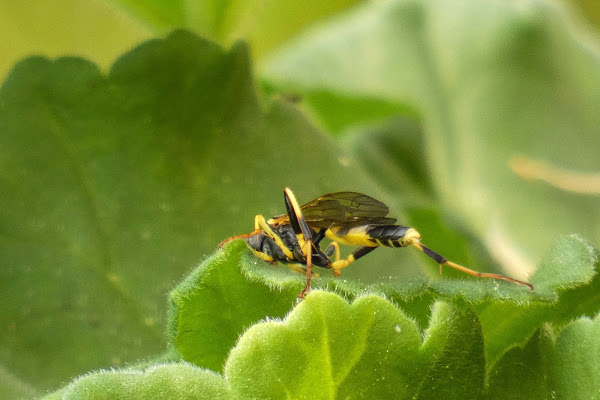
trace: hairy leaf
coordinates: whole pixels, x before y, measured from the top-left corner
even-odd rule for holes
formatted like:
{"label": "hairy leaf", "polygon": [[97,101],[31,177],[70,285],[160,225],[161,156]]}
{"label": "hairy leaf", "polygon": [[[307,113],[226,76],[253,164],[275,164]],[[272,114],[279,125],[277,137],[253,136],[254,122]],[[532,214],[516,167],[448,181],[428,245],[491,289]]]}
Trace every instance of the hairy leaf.
{"label": "hairy leaf", "polygon": [[231,398],[228,385],[218,374],[186,363],[173,363],[169,364],[159,364],[141,371],[137,370],[125,370],[101,371],[81,377],[62,389],[45,397],[46,400],[71,399],[150,399],[203,399],[210,400],[214,399],[225,400]]}

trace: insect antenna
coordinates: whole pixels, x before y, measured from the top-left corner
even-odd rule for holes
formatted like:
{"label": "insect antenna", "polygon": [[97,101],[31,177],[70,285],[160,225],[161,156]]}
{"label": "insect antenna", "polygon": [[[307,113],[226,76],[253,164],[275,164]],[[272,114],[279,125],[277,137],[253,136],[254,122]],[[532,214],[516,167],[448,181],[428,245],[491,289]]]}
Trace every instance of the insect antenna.
{"label": "insect antenna", "polygon": [[246,234],[242,234],[233,236],[226,239],[219,243],[219,248],[223,248],[224,245],[236,239],[246,239],[256,233],[257,232],[251,232],[253,233]]}

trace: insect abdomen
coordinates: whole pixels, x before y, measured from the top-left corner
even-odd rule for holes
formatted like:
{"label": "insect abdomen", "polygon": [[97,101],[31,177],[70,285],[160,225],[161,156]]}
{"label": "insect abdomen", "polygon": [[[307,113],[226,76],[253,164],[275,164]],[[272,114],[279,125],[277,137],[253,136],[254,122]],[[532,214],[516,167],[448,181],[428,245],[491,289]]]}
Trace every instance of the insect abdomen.
{"label": "insect abdomen", "polygon": [[368,236],[378,245],[388,247],[404,247],[411,244],[412,240],[421,238],[415,229],[400,225],[378,225],[370,228],[367,231]]}

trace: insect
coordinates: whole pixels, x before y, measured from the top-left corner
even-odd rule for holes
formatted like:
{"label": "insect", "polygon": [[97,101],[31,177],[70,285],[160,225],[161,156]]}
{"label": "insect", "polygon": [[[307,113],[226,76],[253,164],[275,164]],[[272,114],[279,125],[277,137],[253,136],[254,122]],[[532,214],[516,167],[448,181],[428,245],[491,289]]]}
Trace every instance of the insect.
{"label": "insect", "polygon": [[[366,195],[355,192],[338,192],[324,195],[300,207],[291,189],[284,188],[284,197],[287,213],[267,220],[260,214],[255,217],[255,230],[249,234],[237,235],[223,241],[219,247],[234,239],[244,239],[250,248],[259,258],[272,263],[280,262],[299,272],[306,273],[306,284],[298,297],[303,298],[310,288],[313,266],[332,269],[335,276],[340,276],[342,269],[379,247],[402,247],[413,246],[437,262],[441,273],[444,265],[476,277],[505,280],[534,289],[531,284],[499,274],[478,272],[453,262],[422,244],[420,240],[421,236],[414,228],[396,224],[396,219],[388,217],[389,209],[385,204]],[[340,258],[339,244],[359,247],[344,259]],[[319,247],[321,240],[326,237],[332,241],[324,252]]]}

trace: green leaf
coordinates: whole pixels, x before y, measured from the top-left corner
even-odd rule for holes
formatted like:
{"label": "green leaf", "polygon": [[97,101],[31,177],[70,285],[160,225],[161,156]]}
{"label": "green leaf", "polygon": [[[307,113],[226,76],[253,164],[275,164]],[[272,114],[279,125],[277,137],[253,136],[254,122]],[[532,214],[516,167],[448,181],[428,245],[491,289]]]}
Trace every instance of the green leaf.
{"label": "green leaf", "polygon": [[[159,351],[163,345],[164,298],[172,283],[203,254],[199,247],[214,247],[219,235],[201,243],[203,225],[193,221],[202,204],[192,201],[202,194],[202,185],[191,185],[197,175],[198,155],[184,156],[181,147],[206,149],[205,137],[199,135],[219,116],[218,105],[234,121],[234,114],[224,95],[203,99],[190,94],[213,88],[220,82],[251,92],[248,74],[241,73],[247,66],[244,47],[227,54],[214,45],[180,32],[169,40],[150,42],[119,61],[108,78],[101,75],[96,67],[80,59],[65,58],[52,62],[37,57],[26,60],[17,66],[0,91],[0,127],[1,203],[5,205],[0,213],[3,240],[0,246],[2,263],[0,285],[6,298],[0,307],[0,318],[5,329],[0,332],[3,360],[14,374],[44,389],[71,376],[93,368],[130,362]],[[216,65],[231,64],[231,68],[219,68],[210,80],[198,80],[188,94],[181,90],[186,70],[194,75],[212,72]],[[205,119],[186,107],[192,98],[205,113]],[[236,89],[237,105],[257,104],[250,94],[245,101]],[[176,125],[192,118],[201,128]],[[172,109],[162,104],[168,98]]]}
{"label": "green leaf", "polygon": [[[233,390],[243,398],[384,398],[393,393],[396,398],[428,398],[430,387],[441,388],[452,378],[465,374],[466,379],[457,381],[456,392],[471,398],[483,388],[482,342],[476,319],[471,315],[462,313],[448,304],[440,304],[436,307],[424,346],[420,348],[421,337],[415,324],[393,305],[378,296],[363,296],[350,305],[335,295],[317,291],[312,293],[282,322],[275,321],[265,322],[254,326],[244,334],[232,352],[224,370]],[[479,362],[472,359],[472,352],[479,353]]]}
{"label": "green leaf", "polygon": [[[331,134],[342,134],[347,131],[349,126],[354,128],[356,124],[362,125],[369,122],[378,123],[383,119],[400,114],[413,117],[414,120],[417,116],[416,112],[406,106],[393,101],[389,102],[384,99],[367,97],[351,97],[347,94],[342,94],[335,92],[317,91],[308,93],[303,98],[306,104],[306,108],[311,111],[315,112],[326,129]],[[328,111],[328,114],[321,115],[320,113],[325,107]],[[276,92],[276,88],[270,88],[266,82],[266,88]],[[406,145],[414,145],[409,143]]]}
{"label": "green leaf", "polygon": [[[225,366],[223,379],[214,373],[184,363],[153,366],[143,371],[127,370],[97,373],[80,378],[46,398],[148,398],[187,398],[193,396],[207,398],[383,398],[393,394],[397,399],[419,398],[472,399],[484,396],[485,362],[482,331],[474,313],[443,302],[436,303],[427,329],[422,336],[414,322],[389,302],[378,296],[370,295],[360,297],[351,304],[331,293],[314,291],[283,320],[271,320],[256,324],[243,334],[231,352]],[[599,371],[597,341],[600,317],[591,320],[584,318],[568,324],[559,335],[554,335],[549,327],[542,328],[522,349],[516,348],[506,353],[490,372],[485,398],[593,398],[597,392]]]}
{"label": "green leaf", "polygon": [[84,376],[76,380],[63,389],[45,397],[46,400],[63,399],[146,399],[150,398],[157,399],[230,399],[230,391],[226,382],[218,375],[211,371],[205,370],[186,363],[173,363],[171,364],[159,364],[142,371],[133,370],[111,371],[103,371]]}
{"label": "green leaf", "polygon": [[236,342],[240,334],[251,325],[266,317],[283,317],[293,305],[300,287],[284,291],[277,290],[271,291],[263,284],[250,280],[240,272],[240,259],[246,246],[243,242],[237,241],[205,261],[171,293],[171,313],[170,333],[172,342],[182,358],[197,365],[221,372],[227,355]]}
{"label": "green leaf", "polygon": [[[600,243],[600,233],[597,210],[600,205],[597,190],[574,183],[598,181],[597,132],[600,125],[600,66],[595,50],[557,6],[542,0],[531,1],[525,5],[497,0],[487,1],[397,0],[372,3],[327,22],[310,34],[299,38],[272,58],[265,69],[265,79],[270,87],[303,95],[310,101],[314,93],[329,93],[329,102],[315,101],[309,105],[325,122],[343,103],[340,99],[368,98],[410,110],[405,115],[420,117],[424,132],[426,161],[440,205],[439,211],[447,213],[487,246],[489,253],[512,275],[533,273],[535,263],[558,236],[570,232],[581,232],[594,243]],[[363,135],[355,153],[360,160],[370,158],[362,149],[385,145],[386,138]],[[389,154],[370,162],[380,161],[380,169],[401,164],[405,154]],[[387,189],[393,198],[409,197],[401,179]],[[354,120],[349,112],[348,124],[352,129],[371,120],[359,112]],[[444,240],[428,241],[430,232],[422,230],[424,241],[444,253]],[[566,183],[552,180],[554,171],[564,172]],[[553,169],[534,161],[547,161]]]}
{"label": "green leaf", "polygon": [[35,54],[51,57],[57,57],[65,55],[75,55],[90,58],[106,71],[118,56],[136,44],[151,37],[152,30],[133,15],[125,13],[112,2],[104,1],[70,0],[51,0],[38,3],[24,2],[16,0],[5,0],[0,3],[0,36],[11,39],[0,42],[0,51],[3,56],[0,60],[0,81],[4,80],[9,72],[20,59]]}
{"label": "green leaf", "polygon": [[595,316],[600,310],[600,276],[597,272],[598,266],[598,251],[574,235],[557,241],[549,253],[545,256],[532,280],[539,295],[551,295],[553,303],[526,303],[518,306],[511,302],[497,303],[483,303],[475,307],[485,335],[488,340],[486,344],[486,357],[491,366],[503,352],[517,344],[522,344],[544,323],[549,322],[559,327],[582,315]]}
{"label": "green leaf", "polygon": [[483,388],[484,363],[481,332],[473,313],[461,311],[447,303],[436,304],[430,326],[425,335],[424,344],[416,324],[391,303],[380,297],[372,295],[361,297],[351,304],[334,294],[315,290],[283,320],[272,320],[256,324],[243,334],[231,352],[224,368],[224,379],[211,372],[183,363],[175,364],[160,364],[142,371],[128,370],[96,373],[80,378],[46,398],[155,398],[188,398],[195,395],[201,398],[298,398],[383,398],[394,392],[395,398],[429,398],[430,394],[451,393],[450,398],[475,398]]}
{"label": "green leaf", "polygon": [[[482,394],[487,369],[484,347],[506,334],[482,329],[475,314],[467,310],[460,311],[448,303],[435,303],[421,346],[418,325],[381,297],[374,296],[360,297],[350,306],[338,296],[314,290],[282,323],[276,320],[283,317],[303,284],[303,277],[288,270],[266,265],[272,278],[266,285],[263,277],[249,276],[242,260],[246,257],[253,257],[242,241],[235,241],[205,261],[171,295],[171,335],[174,347],[183,359],[224,373],[233,390],[240,398],[319,397],[351,397],[358,392],[359,397],[380,397],[388,393],[397,393],[399,398],[477,398]],[[593,250],[576,238],[565,238],[546,259],[540,271],[574,262],[565,256],[584,258],[593,265]],[[522,315],[533,309],[535,317],[528,326],[540,327],[544,322],[557,322],[551,307],[557,310],[570,305],[558,302],[540,313],[544,308],[538,303],[517,306],[513,303],[499,303],[488,298],[479,303],[490,308],[505,304],[512,304]],[[512,322],[522,342],[529,337],[507,311],[497,307],[494,315],[498,325],[507,327]],[[494,367],[494,371],[503,370],[503,365],[514,356],[510,350]],[[354,295],[366,289],[353,285],[339,285],[346,292]],[[314,280],[317,286],[331,286],[335,281],[318,278]],[[232,350],[238,336],[248,327],[260,320],[267,320],[251,327]],[[387,337],[393,331],[403,335]],[[364,385],[365,380],[379,385]],[[515,338],[515,331],[505,336]],[[408,301],[399,297],[399,304]],[[498,372],[493,372],[490,379],[494,379]]]}
{"label": "green leaf", "polygon": [[135,16],[154,28],[156,32],[163,32],[167,29],[180,28],[187,28],[203,36],[226,45],[242,38],[251,44],[254,57],[259,59],[267,53],[280,46],[292,37],[306,29],[310,24],[344,10],[360,2],[356,0],[329,1],[305,0],[292,0],[284,2],[276,2],[265,0],[249,2],[232,0],[161,1],[151,0],[118,0],[115,4],[121,4],[123,8],[130,10]]}
{"label": "green leaf", "polygon": [[155,35],[163,35],[174,29],[185,28],[227,46],[242,38],[251,44],[253,56],[257,59],[284,45],[286,41],[305,30],[317,21],[325,19],[358,3],[358,0],[313,0],[309,2],[302,0],[275,2],[267,0],[256,1],[190,0],[100,0],[91,2],[86,0],[51,0],[38,4],[13,0],[4,0],[0,6],[0,36],[12,39],[3,41],[0,46],[3,56],[0,62],[0,81],[4,78],[12,66],[21,58],[34,54],[56,57],[64,55],[75,55],[89,58],[106,70],[122,52]]}
{"label": "green leaf", "polygon": [[508,352],[494,367],[490,375],[488,391],[490,399],[522,398],[531,399],[569,399],[573,398],[588,399],[598,398],[600,383],[600,315],[593,318],[580,318],[566,325],[562,331],[556,334],[549,328],[540,329],[523,348],[516,348]]}
{"label": "green leaf", "polygon": [[600,26],[600,9],[595,1],[591,0],[569,0],[565,2],[572,6],[574,10],[576,10],[578,16],[583,16],[586,20],[592,27],[596,27]]}
{"label": "green leaf", "polygon": [[586,318],[580,318],[566,326],[557,339],[548,361],[551,379],[551,387],[560,399],[572,398],[574,392],[581,398],[593,398],[599,396],[600,380],[600,328],[600,317],[596,316],[593,320]]}
{"label": "green leaf", "polygon": [[443,398],[472,399],[478,398],[483,389],[485,377],[485,359],[483,351],[484,346],[482,332],[476,316],[471,311],[461,312],[446,303],[436,303],[433,310],[429,326],[426,332],[422,352],[429,360],[426,377],[421,383],[417,399]]}
{"label": "green leaf", "polygon": [[432,184],[427,165],[422,128],[415,118],[403,117],[387,118],[377,123],[363,123],[341,138],[340,142],[353,153],[361,166],[366,172],[389,192],[395,192],[399,186],[403,188],[404,192],[403,196],[394,200],[408,211],[408,218],[412,223],[418,220],[411,214],[411,209],[431,204],[434,198]]}
{"label": "green leaf", "polygon": [[525,399],[539,400],[557,397],[551,395],[548,373],[548,360],[552,346],[553,334],[549,327],[545,327],[536,332],[523,348],[515,348],[506,353],[494,367],[490,373],[487,391],[489,399]]}
{"label": "green leaf", "polygon": [[[317,287],[339,290],[353,297],[363,291],[382,293],[402,302],[409,301],[415,296],[431,295],[434,299],[440,297],[473,303],[498,304],[508,302],[517,308],[526,306],[531,302],[550,305],[556,303],[562,290],[569,288],[578,289],[590,287],[596,274],[597,250],[584,240],[574,235],[558,240],[540,264],[538,272],[531,279],[536,290],[531,291],[527,287],[508,282],[492,279],[472,278],[462,273],[456,278],[449,279],[444,275],[429,280],[419,276],[403,280],[390,279],[373,282],[363,282],[334,277],[327,270],[312,282]],[[264,281],[267,285],[286,290],[293,285],[300,287],[298,282],[304,279],[297,274],[291,273],[285,269],[277,270],[270,264],[261,261],[248,251],[241,259],[241,265],[245,274],[254,279]],[[590,309],[596,309],[593,296],[585,305]]]}
{"label": "green leaf", "polygon": [[1,392],[4,397],[10,399],[19,399],[34,398],[39,396],[38,391],[30,384],[20,379],[12,373],[6,368],[2,367],[0,370],[0,380],[3,386]]}
{"label": "green leaf", "polygon": [[[417,362],[420,337],[414,324],[389,303],[378,297],[367,297],[357,300],[351,307],[340,297],[322,292],[313,292],[282,322],[269,322],[256,325],[246,332],[232,352],[225,371],[231,382],[234,391],[252,398],[328,398],[347,397],[351,394],[360,394],[366,397],[376,397],[393,389],[402,388],[399,396],[407,396],[413,391],[404,389],[418,379],[419,369],[413,367]],[[374,382],[364,386],[363,382]]]}

